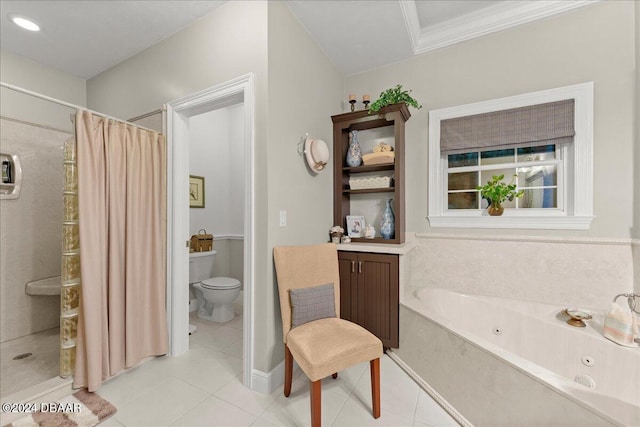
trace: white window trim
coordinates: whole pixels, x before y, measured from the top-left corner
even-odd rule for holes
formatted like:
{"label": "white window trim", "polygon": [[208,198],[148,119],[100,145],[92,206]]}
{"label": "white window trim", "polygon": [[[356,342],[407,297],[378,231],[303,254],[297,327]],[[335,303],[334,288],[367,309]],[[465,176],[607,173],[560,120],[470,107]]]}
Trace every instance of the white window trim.
{"label": "white window trim", "polygon": [[[589,230],[593,217],[593,104],[594,82],[589,82],[569,86],[430,111],[429,116],[429,217],[430,227],[483,228],[559,229],[580,230]],[[564,209],[545,212],[538,210],[530,212],[505,210],[504,215],[499,217],[489,217],[485,210],[468,210],[456,212],[447,209],[445,181],[446,164],[440,152],[440,124],[442,120],[563,100],[575,99],[575,134],[572,148],[566,151],[567,157],[571,156],[573,161],[566,163],[564,178],[566,191]]]}

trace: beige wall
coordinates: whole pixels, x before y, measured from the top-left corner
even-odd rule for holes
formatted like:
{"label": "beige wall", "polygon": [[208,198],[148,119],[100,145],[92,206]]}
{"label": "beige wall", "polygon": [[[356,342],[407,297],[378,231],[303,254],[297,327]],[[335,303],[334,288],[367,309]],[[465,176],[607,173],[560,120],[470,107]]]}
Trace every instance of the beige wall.
{"label": "beige wall", "polygon": [[[634,168],[635,198],[634,196],[635,204],[634,227],[632,235],[635,239],[640,239],[640,2],[636,0],[635,5],[635,105],[634,112],[635,132],[635,159]],[[637,285],[640,289],[640,284]]]}
{"label": "beige wall", "polygon": [[[331,142],[331,114],[339,112],[344,80],[292,16],[284,4],[279,2],[242,2],[227,3],[193,25],[87,82],[89,108],[120,117],[130,117],[158,108],[161,104],[250,72],[256,75],[256,153],[256,266],[255,300],[262,303],[256,304],[255,323],[255,368],[267,373],[283,360],[282,337],[272,262],[272,247],[276,245],[325,242],[331,219],[331,170],[317,177],[311,175],[296,150],[299,139],[306,131]],[[288,211],[288,227],[277,227],[280,208]]]}
{"label": "beige wall", "polygon": [[635,90],[636,99],[634,112],[635,130],[635,152],[634,175],[635,195],[634,226],[632,236],[637,239],[633,247],[634,251],[634,288],[635,292],[640,292],[640,2],[636,1],[635,4]]}
{"label": "beige wall", "polygon": [[[71,104],[84,106],[86,102],[86,80],[82,79],[52,68],[41,65],[27,58],[2,50],[0,54],[0,81],[7,83],[62,100]],[[0,115],[38,124],[50,126],[70,132],[73,128],[70,119],[73,109],[56,104],[4,88],[0,88]]]}
{"label": "beige wall", "polygon": [[264,104],[266,100],[266,3],[259,1],[232,1],[223,5],[185,29],[165,39],[140,53],[87,81],[87,101],[90,108],[107,114],[125,118],[132,117],[157,109],[164,103],[229,80],[249,72],[256,73],[257,122],[264,127]]}
{"label": "beige wall", "polygon": [[[269,194],[269,250],[268,257],[269,263],[267,304],[257,304],[257,318],[266,323],[266,333],[257,337],[259,344],[256,349],[264,348],[268,350],[266,364],[257,364],[259,369],[267,372],[283,360],[283,341],[279,306],[272,259],[271,248],[278,245],[298,245],[322,243],[328,241],[328,231],[332,224],[332,167],[317,175],[310,172],[303,158],[297,152],[297,144],[306,133],[324,140],[332,147],[332,124],[330,116],[340,112],[343,87],[343,77],[320,50],[282,2],[269,2],[269,38],[268,42],[269,86],[269,128],[268,132]],[[279,227],[279,210],[287,210],[287,227]]]}
{"label": "beige wall", "polygon": [[[130,117],[159,108],[162,104],[252,72],[255,76],[255,138],[256,150],[255,191],[256,233],[254,240],[256,246],[255,277],[256,301],[262,301],[269,298],[270,282],[267,278],[271,255],[267,247],[267,114],[267,2],[255,1],[235,1],[226,3],[192,25],[105,72],[89,80],[87,86],[89,108],[120,117]],[[265,357],[271,350],[257,345],[255,349],[257,366],[266,366]],[[266,321],[258,316],[255,332],[257,336],[266,334],[265,325],[273,323],[271,318]]]}
{"label": "beige wall", "polygon": [[[612,238],[629,238],[633,220],[633,168],[634,36],[634,3],[630,1],[614,1],[587,6],[570,13],[530,23],[446,48],[386,67],[347,77],[344,93],[371,93],[374,97],[383,90],[401,83],[424,105],[422,110],[411,109],[413,117],[407,122],[406,167],[407,230],[415,231],[486,233],[482,230],[430,229],[427,218],[427,184],[428,110],[436,109],[590,81],[595,81],[594,200],[595,219],[590,230],[585,232],[534,231],[526,233],[540,235],[593,236]],[[491,230],[495,234],[521,234],[518,230],[511,231]]]}

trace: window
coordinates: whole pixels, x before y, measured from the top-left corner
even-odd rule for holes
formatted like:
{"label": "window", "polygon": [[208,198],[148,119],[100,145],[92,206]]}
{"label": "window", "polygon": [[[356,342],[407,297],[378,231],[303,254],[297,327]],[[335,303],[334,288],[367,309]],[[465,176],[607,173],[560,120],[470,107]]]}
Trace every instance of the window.
{"label": "window", "polygon": [[475,151],[447,155],[447,209],[486,209],[489,201],[481,197],[476,187],[485,183],[497,175],[503,175],[505,182],[513,181],[519,190],[524,190],[524,196],[502,204],[507,209],[562,209],[562,197],[558,197],[558,193],[563,190],[563,186],[558,184],[562,181],[563,165],[563,148],[555,144],[547,144],[528,147],[495,150]]}
{"label": "window", "polygon": [[[592,220],[592,144],[593,82],[572,86],[433,111],[429,112],[429,220],[432,227],[588,229]],[[488,201],[483,199],[476,187],[490,180],[493,175],[504,175],[506,183],[512,180],[524,193],[523,197],[503,204],[506,213],[500,217],[489,217],[486,212]]]}

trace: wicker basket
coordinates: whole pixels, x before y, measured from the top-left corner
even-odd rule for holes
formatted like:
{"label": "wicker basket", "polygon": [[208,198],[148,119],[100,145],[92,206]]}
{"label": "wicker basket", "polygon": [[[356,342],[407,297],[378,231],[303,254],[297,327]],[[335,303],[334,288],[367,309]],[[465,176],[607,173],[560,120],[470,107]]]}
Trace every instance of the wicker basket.
{"label": "wicker basket", "polygon": [[207,230],[201,229],[197,235],[192,235],[190,244],[191,248],[194,252],[212,251],[213,246],[213,242],[214,240],[213,235],[205,233]]}
{"label": "wicker basket", "polygon": [[349,183],[350,189],[354,190],[367,189],[386,188],[391,187],[392,177],[388,176],[382,176],[380,177],[356,178],[349,179]]}

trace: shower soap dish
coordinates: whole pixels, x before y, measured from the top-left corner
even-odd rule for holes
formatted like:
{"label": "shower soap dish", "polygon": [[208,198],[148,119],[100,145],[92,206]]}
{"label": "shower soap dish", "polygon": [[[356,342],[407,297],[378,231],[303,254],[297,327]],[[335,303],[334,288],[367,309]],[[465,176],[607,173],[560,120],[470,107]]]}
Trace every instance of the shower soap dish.
{"label": "shower soap dish", "polygon": [[567,321],[568,324],[575,327],[587,327],[583,320],[588,320],[593,319],[591,315],[583,311],[575,309],[567,309],[562,310],[562,313],[570,317]]}

